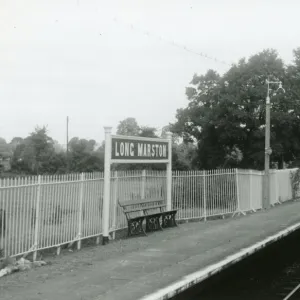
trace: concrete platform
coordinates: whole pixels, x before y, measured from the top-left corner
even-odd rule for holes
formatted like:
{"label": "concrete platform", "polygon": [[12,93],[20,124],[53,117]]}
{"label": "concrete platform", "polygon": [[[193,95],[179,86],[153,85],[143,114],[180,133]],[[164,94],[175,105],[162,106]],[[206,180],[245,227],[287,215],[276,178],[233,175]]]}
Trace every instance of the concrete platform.
{"label": "concrete platform", "polygon": [[19,300],[23,299],[34,300],[40,299],[83,300],[87,299],[108,300],[168,299],[167,295],[171,296],[217,270],[239,259],[258,248],[274,239],[278,239],[287,234],[289,230],[295,230],[300,228],[300,201],[284,204],[266,211],[257,212],[251,215],[238,217],[231,219],[219,220],[196,223],[182,224],[178,228],[170,229],[152,234],[147,237],[132,238],[113,242],[106,246],[97,246],[84,248],[80,251],[71,253],[67,252],[58,257],[46,257],[45,261],[50,261],[51,265],[27,272],[14,274],[0,279],[0,300]]}

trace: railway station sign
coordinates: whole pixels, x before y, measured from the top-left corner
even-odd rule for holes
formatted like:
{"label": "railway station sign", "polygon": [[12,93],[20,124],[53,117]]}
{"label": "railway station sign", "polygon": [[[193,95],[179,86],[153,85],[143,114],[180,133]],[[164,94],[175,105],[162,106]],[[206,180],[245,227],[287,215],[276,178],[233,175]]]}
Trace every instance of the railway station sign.
{"label": "railway station sign", "polygon": [[[167,132],[167,139],[138,137],[133,136],[111,135],[111,127],[104,127],[105,131],[105,147],[104,170],[104,184],[103,199],[102,216],[103,244],[107,244],[109,240],[110,223],[109,220],[111,204],[111,199],[110,195],[111,191],[111,164],[118,164],[135,163],[133,164],[157,163],[166,165],[166,193],[167,191],[166,204],[167,210],[171,210],[172,204],[171,205],[172,183],[172,134]],[[113,210],[118,204],[114,203]]]}
{"label": "railway station sign", "polygon": [[156,139],[151,140],[150,138],[138,139],[132,137],[130,138],[124,138],[116,137],[112,136],[111,151],[111,159],[124,160],[167,160],[169,157],[168,141],[163,141]]}

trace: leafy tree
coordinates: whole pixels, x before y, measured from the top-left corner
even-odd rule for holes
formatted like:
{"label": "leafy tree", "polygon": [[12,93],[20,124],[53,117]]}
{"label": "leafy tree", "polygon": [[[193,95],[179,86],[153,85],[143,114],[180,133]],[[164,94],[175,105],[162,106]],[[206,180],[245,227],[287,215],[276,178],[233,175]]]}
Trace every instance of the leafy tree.
{"label": "leafy tree", "polygon": [[[183,137],[185,141],[196,141],[198,147],[196,164],[198,168],[215,168],[224,166],[237,166],[245,168],[263,168],[264,156],[264,133],[265,115],[266,79],[270,73],[270,79],[281,80],[285,84],[287,79],[285,66],[275,50],[266,50],[249,58],[249,60],[241,59],[237,64],[232,66],[228,72],[221,76],[211,69],[203,76],[194,75],[190,86],[186,90],[189,103],[187,107],[177,111],[177,120],[172,126],[172,131]],[[291,85],[286,85],[286,94],[277,92],[276,96],[272,90],[272,126],[271,143],[273,151],[272,160],[276,161],[293,159],[299,151],[299,111],[296,107],[292,91]]]}
{"label": "leafy tree", "polygon": [[10,144],[10,148],[11,146],[12,151],[15,151],[16,147],[22,143],[23,142],[23,138],[19,137],[15,137],[11,140]]}
{"label": "leafy tree", "polygon": [[6,158],[11,156],[12,154],[11,148],[9,144],[7,144],[5,139],[0,137],[0,157]]}
{"label": "leafy tree", "polygon": [[120,122],[117,128],[117,134],[119,135],[134,136],[149,137],[156,138],[158,137],[156,128],[154,127],[144,126],[140,126],[137,122],[135,118],[130,117],[120,121]]}
{"label": "leafy tree", "polygon": [[[196,143],[186,141],[185,143],[176,132],[172,132],[172,169],[175,170],[189,170],[194,169],[194,165],[196,157],[196,152],[197,148],[195,144]],[[167,138],[167,132],[170,132],[172,129],[172,125],[167,125],[162,128],[161,137],[163,138]]]}
{"label": "leafy tree", "polygon": [[64,152],[54,152],[49,158],[49,160],[46,168],[43,169],[44,173],[51,174],[65,174],[67,171],[67,162],[66,153]]}
{"label": "leafy tree", "polygon": [[140,131],[140,128],[135,118],[130,117],[121,121],[117,127],[117,134],[119,135],[134,136],[138,136]]}
{"label": "leafy tree", "polygon": [[157,129],[153,127],[144,126],[140,127],[140,130],[138,135],[142,137],[156,138],[159,136],[156,133]]}
{"label": "leafy tree", "polygon": [[[282,124],[285,128],[285,129],[289,129],[289,136],[284,136],[288,139],[290,138],[289,142],[293,144],[293,148],[299,149],[298,139],[294,139],[293,134],[297,134],[299,128],[297,128],[298,120],[300,112],[299,113],[300,107],[300,48],[298,48],[293,51],[294,53],[294,61],[292,65],[288,66],[286,74],[286,79],[284,83],[284,86],[290,94],[290,98],[292,99],[292,103],[289,103],[290,113],[290,120],[286,121],[286,124]],[[295,157],[294,159],[288,159],[291,157],[284,159],[293,167],[300,167],[300,150],[295,154],[293,153]],[[288,121],[292,121],[293,125],[288,127],[286,125]],[[287,133],[283,130],[282,134],[284,135]],[[286,144],[285,148],[289,146]]]}
{"label": "leafy tree", "polygon": [[[161,138],[162,138],[166,139],[167,137],[167,133],[172,131],[172,125],[167,125],[163,127],[161,133]],[[180,135],[175,132],[172,132],[172,144],[179,144],[180,142]]]}
{"label": "leafy tree", "polygon": [[75,137],[70,140],[69,144],[70,154],[70,166],[72,172],[83,172],[102,171],[104,166],[104,154],[99,151],[94,151],[96,144],[95,140],[78,139],[80,138]]}
{"label": "leafy tree", "polygon": [[287,80],[285,81],[285,85],[288,84],[290,85],[290,90],[295,99],[298,100],[300,99],[300,47],[293,51],[294,56],[294,60],[292,65],[288,66],[287,71]]}
{"label": "leafy tree", "polygon": [[55,153],[60,153],[65,152],[65,149],[64,148],[61,144],[60,145],[58,141],[54,140],[54,145],[53,143]]}
{"label": "leafy tree", "polygon": [[50,164],[51,159],[54,154],[54,149],[53,142],[52,138],[47,135],[47,131],[46,127],[36,127],[35,131],[32,133],[19,144],[16,147],[13,157],[13,161],[12,165],[14,169],[21,171],[25,171],[34,174],[38,174],[48,172]]}
{"label": "leafy tree", "polygon": [[92,153],[94,150],[96,143],[96,141],[94,140],[79,139],[78,137],[73,137],[69,142],[69,147],[70,151],[74,153],[78,152],[79,153],[83,152],[86,153]]}
{"label": "leafy tree", "polygon": [[194,164],[196,157],[196,151],[197,149],[194,143],[187,142],[183,142],[179,144],[173,144],[172,151],[172,169],[175,170],[190,170],[195,169],[195,165]]}

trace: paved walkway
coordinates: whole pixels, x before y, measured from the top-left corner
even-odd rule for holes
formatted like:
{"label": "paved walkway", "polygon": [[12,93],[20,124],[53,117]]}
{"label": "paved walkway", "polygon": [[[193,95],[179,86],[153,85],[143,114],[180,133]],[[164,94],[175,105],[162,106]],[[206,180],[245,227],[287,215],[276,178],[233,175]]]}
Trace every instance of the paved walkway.
{"label": "paved walkway", "polygon": [[16,273],[0,279],[0,300],[35,300],[39,299],[76,300],[96,299],[101,300],[137,300],[180,279],[186,275],[199,270],[263,239],[283,229],[300,221],[300,202],[290,202],[267,211],[262,211],[251,215],[222,220],[195,223],[183,224],[176,228],[151,234],[147,237],[132,238],[113,242],[106,246],[97,246],[84,248],[80,251],[71,253],[67,252],[58,257],[54,256],[44,259],[50,261],[50,265],[21,273]]}

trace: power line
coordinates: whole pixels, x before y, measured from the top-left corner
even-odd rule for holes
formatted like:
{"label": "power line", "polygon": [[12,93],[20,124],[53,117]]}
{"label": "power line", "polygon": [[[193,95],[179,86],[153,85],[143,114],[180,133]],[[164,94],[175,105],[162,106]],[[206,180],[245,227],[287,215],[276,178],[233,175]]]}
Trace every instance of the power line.
{"label": "power line", "polygon": [[223,60],[221,60],[215,57],[207,55],[206,53],[195,51],[192,49],[184,45],[178,43],[172,40],[165,39],[165,38],[160,35],[158,35],[147,30],[142,29],[130,23],[126,23],[122,21],[118,20],[115,16],[114,21],[114,22],[125,25],[128,27],[132,30],[138,31],[146,35],[146,36],[155,38],[162,42],[166,43],[172,46],[185,50],[185,51],[204,58],[226,65],[231,66],[233,65]]}

